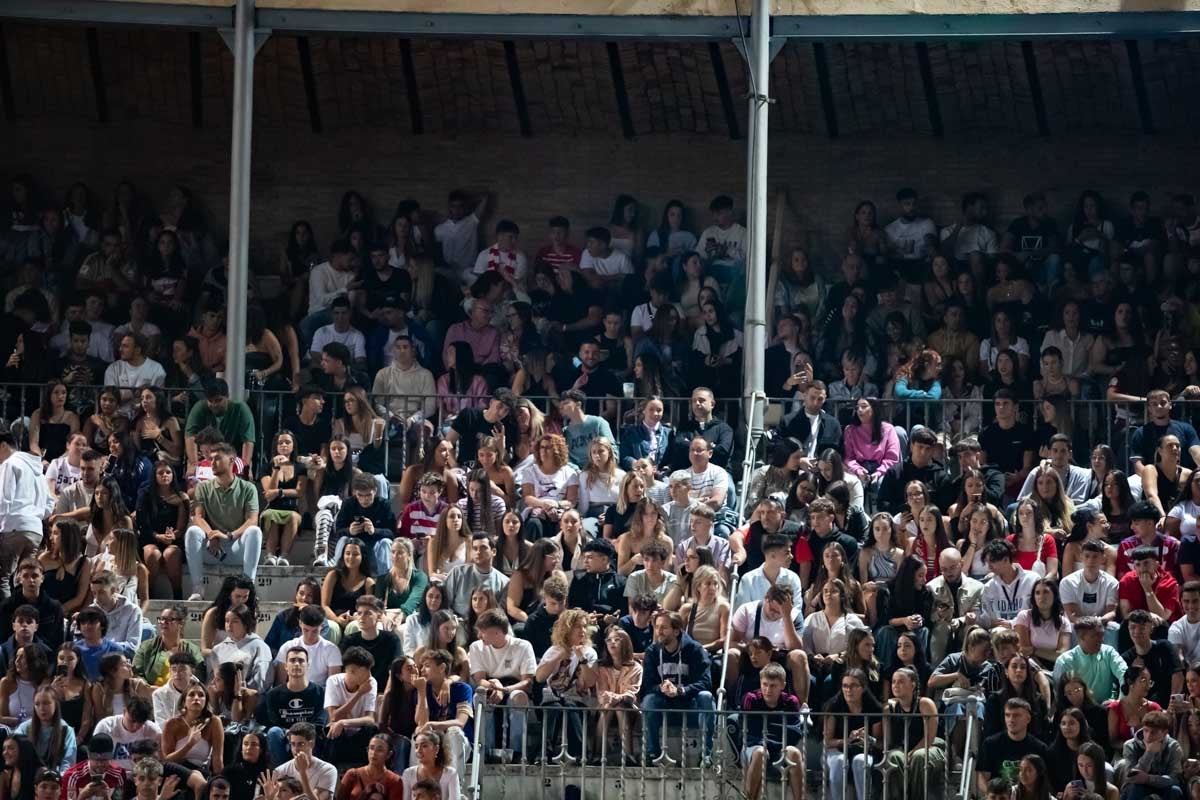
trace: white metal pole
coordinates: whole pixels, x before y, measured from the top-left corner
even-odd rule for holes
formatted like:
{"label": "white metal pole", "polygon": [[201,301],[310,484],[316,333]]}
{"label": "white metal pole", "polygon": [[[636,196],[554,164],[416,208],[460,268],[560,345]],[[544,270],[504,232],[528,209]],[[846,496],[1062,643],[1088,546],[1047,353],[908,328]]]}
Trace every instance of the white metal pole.
{"label": "white metal pole", "polygon": [[770,31],[769,0],[754,0],[751,24],[752,37],[749,64],[753,76],[749,112],[748,171],[748,240],[746,271],[747,280],[744,331],[744,398],[747,422],[751,431],[762,426],[762,405],[752,399],[764,390],[765,377],[764,364],[767,342],[766,319],[766,284],[768,261],[766,241],[768,203],[767,198],[768,99],[769,93]]}
{"label": "white metal pole", "polygon": [[244,399],[244,377],[247,297],[248,289],[248,259],[253,100],[253,71],[256,48],[255,35],[254,0],[237,0],[235,15],[234,48],[235,68],[232,125],[228,281],[226,320],[227,340],[225,374],[232,399]]}

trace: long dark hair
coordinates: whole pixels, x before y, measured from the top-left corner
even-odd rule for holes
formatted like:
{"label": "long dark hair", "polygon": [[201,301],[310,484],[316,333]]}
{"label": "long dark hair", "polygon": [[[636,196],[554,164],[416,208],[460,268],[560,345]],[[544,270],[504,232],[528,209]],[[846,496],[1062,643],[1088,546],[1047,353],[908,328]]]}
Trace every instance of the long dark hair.
{"label": "long dark hair", "polygon": [[[1045,578],[1039,578],[1032,587],[1029,604],[1031,619],[1033,623],[1049,622],[1053,624],[1056,630],[1061,628],[1063,612],[1063,606],[1060,596],[1057,581]],[[1038,589],[1044,586],[1052,593],[1053,601],[1048,617],[1044,617],[1035,600]]]}
{"label": "long dark hair", "polygon": [[[52,379],[45,384],[42,391],[39,409],[41,413],[41,422],[43,425],[50,421],[53,414],[52,403],[51,397],[54,391],[58,386],[62,386],[67,389],[66,385],[62,380]],[[65,406],[63,410],[67,410]]]}
{"label": "long dark hair", "polygon": [[1032,792],[1027,792],[1024,786],[1018,781],[1015,786],[1015,800],[1042,800],[1053,795],[1052,789],[1045,760],[1041,756],[1033,754],[1027,754],[1021,758],[1028,761],[1033,766],[1037,776],[1036,784]]}
{"label": "long dark hair", "polygon": [[[245,589],[249,591],[248,599],[245,603],[257,618],[258,610],[258,599],[254,581],[243,575],[231,575],[224,580],[210,608],[216,610],[216,624],[219,629],[224,625],[224,617],[233,605],[231,598],[232,592],[236,589]],[[253,632],[253,624],[250,631]]]}
{"label": "long dark hair", "polygon": [[[626,194],[619,194],[615,199],[609,225],[616,225],[625,226],[624,213],[625,206],[632,205],[635,207],[634,219],[630,223],[630,229],[637,227],[638,207],[638,201],[632,195]],[[665,244],[661,245],[665,248]]]}
{"label": "long dark hair", "polygon": [[[110,495],[110,505],[113,512],[114,523],[119,523],[120,518],[129,516],[129,512],[125,505],[119,484],[115,478],[110,475],[101,479],[97,488],[103,487]],[[90,506],[90,519],[92,523],[102,522],[102,515],[105,509],[100,508],[97,502],[94,491]]]}
{"label": "long dark hair", "polygon": [[[884,420],[880,402],[878,398],[870,397],[859,398],[868,403],[872,410],[872,419],[871,436],[870,441],[874,443],[882,441],[882,424]],[[847,427],[852,426],[861,426],[862,424],[856,409],[847,422]],[[857,407],[857,400],[855,404]]]}
{"label": "long dark hair", "polygon": [[[292,225],[289,232],[286,250],[286,256],[293,270],[299,272],[306,271],[309,266],[309,259],[317,255],[318,249],[314,230],[308,220],[297,220]],[[308,245],[302,246],[297,242],[297,231],[302,227],[307,228],[309,233]]]}
{"label": "long dark hair", "polygon": [[917,556],[910,554],[902,559],[896,574],[889,582],[889,590],[893,607],[905,609],[918,608],[918,594],[928,592],[927,585],[920,590],[916,589],[914,581],[916,572],[925,566],[925,562]]}
{"label": "long dark hair", "polygon": [[[150,392],[156,401],[153,414],[146,413],[140,402],[137,405],[138,410],[130,426],[130,431],[136,428],[141,418],[151,417],[156,425],[162,426],[170,416],[166,394],[162,389],[149,385],[145,385],[135,390],[139,396],[144,392]],[[126,446],[122,443],[123,451]]]}
{"label": "long dark hair", "polygon": [[[659,242],[659,247],[664,254],[668,252],[668,244],[671,231],[668,218],[671,208],[679,208],[681,220],[680,230],[686,230],[687,214],[686,208],[680,200],[676,199],[670,199],[663,210],[660,225],[657,230]],[[623,214],[619,224],[624,224]]]}
{"label": "long dark hair", "polygon": [[439,610],[450,609],[450,599],[443,583],[439,581],[431,581],[423,593],[418,607],[417,614],[418,620],[422,625],[427,626],[431,624],[433,616],[435,612],[430,610],[426,601],[426,596],[430,591],[434,591],[438,592],[441,598],[441,604]]}
{"label": "long dark hair", "polygon": [[334,435],[329,442],[339,441],[345,446],[347,454],[342,467],[338,468],[334,466],[332,456],[326,459],[325,474],[325,482],[330,484],[329,477],[335,477],[335,483],[341,487],[340,492],[343,501],[349,497],[355,469],[352,456],[352,449],[346,436]]}
{"label": "long dark hair", "polygon": [[389,670],[390,680],[383,695],[382,700],[387,712],[388,724],[392,731],[404,735],[410,735],[413,731],[403,731],[397,730],[397,722],[409,719],[417,704],[416,691],[414,687],[405,687],[401,677],[406,662],[413,661],[411,655],[403,655],[393,660]]}
{"label": "long dark hair", "polygon": [[[1128,478],[1122,470],[1112,469],[1105,477],[1105,480],[1110,474],[1117,483],[1119,494],[1119,501],[1121,505],[1121,515],[1127,515],[1134,502]],[[1104,495],[1103,484],[1100,488],[1101,502],[1101,509],[1107,515],[1114,513],[1112,503],[1108,497]]]}
{"label": "long dark hair", "polygon": [[133,437],[132,428],[128,427],[113,432],[109,437],[116,437],[121,447],[121,453],[115,459],[118,466],[127,471],[135,470],[139,461],[142,457],[140,450]]}
{"label": "long dark hair", "polygon": [[468,342],[462,341],[451,342],[450,347],[454,351],[455,366],[447,369],[447,381],[450,392],[461,395],[466,393],[479,372],[472,347]]}
{"label": "long dark hair", "polygon": [[372,549],[366,546],[362,539],[353,536],[345,539],[342,554],[333,568],[338,574],[341,579],[348,577],[349,571],[345,561],[345,548],[352,545],[359,548],[362,560],[358,570],[366,579],[374,574],[373,557]]}
{"label": "long dark hair", "polygon": [[18,757],[16,767],[16,777],[19,777],[20,791],[16,796],[11,794],[11,777],[7,786],[3,787],[3,793],[10,800],[34,800],[35,778],[39,763],[34,745],[26,736],[19,734],[13,734],[8,737],[16,742],[18,749]]}
{"label": "long dark hair", "polygon": [[466,508],[466,517],[469,522],[478,514],[479,526],[472,529],[483,531],[491,537],[497,534],[498,524],[494,516],[494,510],[492,506],[492,483],[485,469],[477,468],[468,473],[468,487],[473,482],[479,486],[481,495],[478,509],[469,491],[466,494],[465,502]]}
{"label": "long dark hair", "polygon": [[252,736],[257,738],[259,742],[259,756],[257,761],[252,763],[245,761],[242,746],[238,746],[235,763],[258,775],[273,768],[265,734],[261,729],[250,728],[246,730],[242,737],[242,744],[246,738]]}
{"label": "long dark hair", "polygon": [[[308,587],[314,603],[319,604],[322,590],[321,584],[315,579],[311,577],[304,577],[297,583],[296,593],[298,593],[301,587]],[[290,629],[298,629],[299,625],[299,617],[302,607],[298,606],[294,603],[283,612],[283,620],[285,625]]]}

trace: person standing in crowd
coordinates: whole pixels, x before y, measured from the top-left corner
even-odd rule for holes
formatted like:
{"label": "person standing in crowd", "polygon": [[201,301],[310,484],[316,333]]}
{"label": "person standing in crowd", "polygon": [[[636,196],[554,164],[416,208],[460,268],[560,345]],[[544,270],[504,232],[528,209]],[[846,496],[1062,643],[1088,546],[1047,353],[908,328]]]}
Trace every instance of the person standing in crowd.
{"label": "person standing in crowd", "polygon": [[11,432],[1,432],[0,437],[0,598],[7,598],[11,593],[12,580],[18,564],[27,557],[33,556],[42,539],[42,522],[49,510],[49,491],[42,473],[42,463],[38,456],[19,450]]}

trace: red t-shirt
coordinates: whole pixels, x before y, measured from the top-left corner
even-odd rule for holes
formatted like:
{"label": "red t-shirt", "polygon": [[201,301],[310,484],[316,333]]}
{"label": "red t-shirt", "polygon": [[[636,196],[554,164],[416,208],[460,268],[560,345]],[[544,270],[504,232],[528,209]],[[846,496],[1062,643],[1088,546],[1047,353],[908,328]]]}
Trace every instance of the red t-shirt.
{"label": "red t-shirt", "polygon": [[[1053,534],[1045,533],[1043,539],[1040,554],[1040,559],[1043,563],[1050,558],[1058,558],[1057,544]],[[1028,571],[1033,571],[1033,566],[1039,559],[1039,553],[1032,551],[1024,551],[1017,549],[1015,560],[1022,568]],[[1017,534],[1011,534],[1006,538],[1014,547],[1018,548]]]}
{"label": "red t-shirt", "polygon": [[[1171,575],[1160,568],[1159,575],[1154,591],[1156,597],[1168,615],[1168,622],[1178,620],[1182,615],[1179,586]],[[1140,584],[1136,571],[1129,571],[1119,581],[1118,598],[1129,602],[1131,610],[1148,609],[1144,592]]]}

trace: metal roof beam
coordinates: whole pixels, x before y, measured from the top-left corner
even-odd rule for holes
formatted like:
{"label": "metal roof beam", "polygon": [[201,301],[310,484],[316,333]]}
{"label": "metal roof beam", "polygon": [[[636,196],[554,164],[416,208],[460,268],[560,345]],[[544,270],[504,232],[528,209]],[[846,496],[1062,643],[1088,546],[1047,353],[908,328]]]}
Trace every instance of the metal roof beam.
{"label": "metal roof beam", "polygon": [[258,8],[257,24],[279,31],[344,33],[373,33],[415,36],[454,37],[458,36],[512,39],[540,38],[647,39],[660,38],[680,40],[693,39],[730,39],[738,34],[737,17],[669,16],[537,14],[533,15],[514,14],[510,15],[294,10]]}
{"label": "metal roof beam", "polygon": [[167,26],[179,28],[208,28],[233,26],[233,6],[211,6],[130,2],[115,0],[3,0],[0,4],[0,18],[21,19],[44,22],[65,22],[89,25],[134,25]]}
{"label": "metal roof beam", "polygon": [[1200,12],[1109,12],[1105,13],[1049,13],[1045,14],[915,15],[777,16],[773,18],[773,36],[816,40],[929,39],[1015,38],[1024,40],[1043,37],[1069,38],[1094,36],[1127,38],[1156,37],[1200,32]]}

